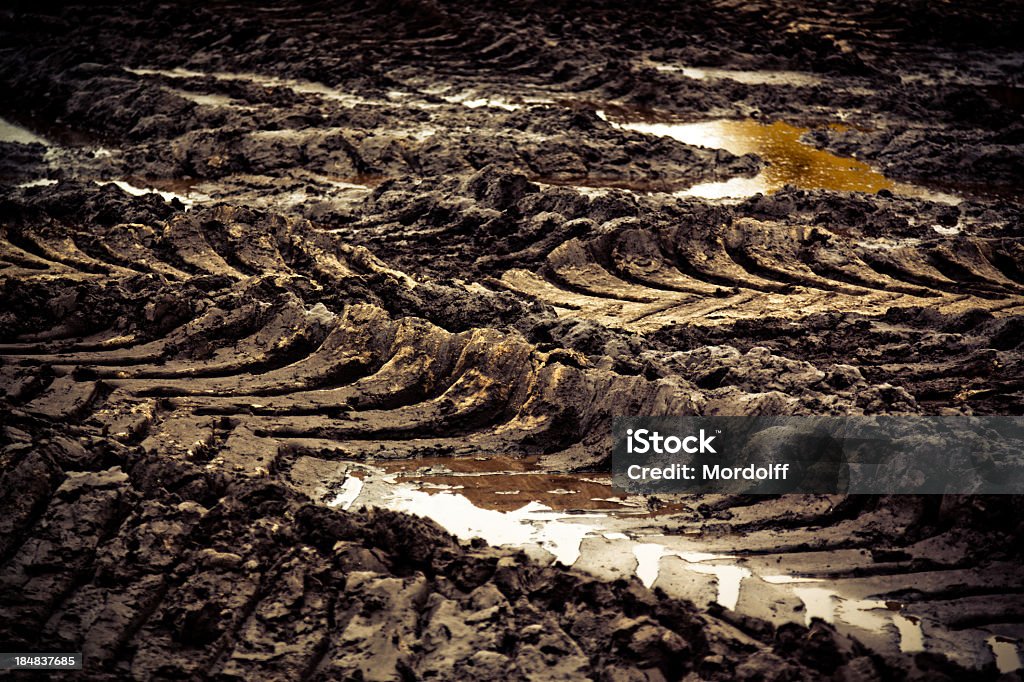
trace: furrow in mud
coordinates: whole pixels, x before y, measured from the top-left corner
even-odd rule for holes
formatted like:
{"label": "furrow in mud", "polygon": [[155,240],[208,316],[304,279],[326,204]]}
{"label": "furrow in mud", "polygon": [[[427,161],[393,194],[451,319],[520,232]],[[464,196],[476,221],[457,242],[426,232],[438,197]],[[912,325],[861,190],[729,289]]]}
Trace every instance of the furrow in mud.
{"label": "furrow in mud", "polygon": [[623,495],[610,487],[611,419],[623,415],[1019,415],[1024,408],[1024,278],[1021,205],[1020,6],[1002,1],[933,5],[732,2],[372,2],[178,3],[156,6],[15,4],[0,13],[0,650],[85,652],[85,679],[916,679],[991,679],[1020,668],[1020,496]]}
{"label": "furrow in mud", "polygon": [[[993,299],[926,289],[927,296],[906,293],[881,277],[854,294],[816,286],[766,288],[735,278],[728,289],[679,267],[679,231],[646,229],[634,220],[614,219],[562,244],[525,275],[555,287],[575,281],[582,301],[620,302],[597,337],[577,336],[559,307],[519,308],[516,329],[498,330],[448,318],[430,321],[415,315],[432,284],[421,274],[410,276],[304,220],[215,207],[194,210],[165,222],[105,228],[128,251],[145,236],[148,250],[163,262],[186,261],[200,237],[208,251],[171,275],[110,269],[102,285],[92,278],[100,257],[71,264],[76,242],[105,237],[52,219],[45,234],[46,270],[4,279],[12,303],[29,303],[55,262],[82,293],[31,311],[32,327],[13,327],[2,349],[10,406],[9,438],[62,422],[113,450],[98,460],[111,465],[131,452],[149,462],[177,462],[197,473],[179,484],[187,491],[199,484],[194,475],[279,480],[283,491],[322,494],[303,471],[340,465],[475,454],[534,459],[565,471],[603,467],[612,417],[620,413],[758,414],[769,411],[855,413],[926,412],[952,371],[975,372],[977,361],[959,368],[946,357],[929,373],[921,361],[877,375],[900,379],[923,396],[869,378],[879,364],[840,365],[835,358],[790,359],[786,328],[818,318],[830,334],[868,333],[898,339],[942,337],[944,349],[991,344],[962,334],[933,332],[913,319],[929,303],[928,321],[977,319],[971,334],[1008,334],[995,302],[1015,299],[1010,289]],[[430,579],[340,577],[331,557],[299,549],[246,558],[226,544],[176,555],[171,577],[149,568],[112,593],[102,568],[72,565],[45,584],[60,602],[18,602],[17,621],[32,629],[46,613],[47,641],[87,643],[113,672],[131,660],[131,675],[144,676],[179,668],[187,674],[247,670],[276,636],[263,612],[317,624],[289,652],[252,671],[354,669],[384,655],[353,608],[366,588],[385,600],[387,620],[375,623],[401,641],[422,635],[424,606],[440,599]],[[935,527],[927,507],[907,507],[901,518],[881,510],[849,520],[814,511],[782,532],[773,500],[764,500],[721,523],[699,515],[693,527],[709,550],[743,532],[745,565],[762,572],[776,554],[778,570],[809,580],[830,580],[849,599],[885,593],[906,604],[904,613],[937,617],[928,592],[909,594],[905,587],[925,580],[936,564],[880,564],[861,554],[872,542],[852,540],[876,524],[891,529],[897,517],[943,544],[953,541]],[[800,592],[773,587],[790,610],[766,610],[749,601],[764,589],[750,579],[736,608],[783,628],[803,622]],[[749,348],[736,348],[741,320],[762,315],[771,297],[794,299],[793,316],[775,316]],[[661,324],[645,342],[634,336],[627,304],[685,316],[688,325]],[[247,574],[214,600],[234,616],[180,611],[199,590],[208,593],[243,565]],[[682,581],[670,558],[660,562],[661,589],[700,604],[707,598],[707,584]],[[349,598],[313,592],[294,602],[278,588],[284,567],[305,585],[341,580]],[[102,620],[105,640],[90,643],[75,614],[98,599],[125,605],[115,612],[89,615]],[[637,369],[631,377],[600,362],[608,343],[637,343]],[[19,515],[35,530],[11,529],[26,540],[60,523],[29,498]],[[167,633],[168,623],[181,623],[208,655],[175,664],[180,636]],[[800,230],[779,225],[768,245],[799,264]],[[743,229],[762,235],[773,226],[740,221],[698,241],[742,243]],[[847,563],[816,564],[815,554],[830,543],[859,552]],[[10,557],[11,580],[27,591],[23,554],[35,546],[23,544]],[[1012,594],[1017,584],[1006,566],[989,565],[986,576],[1006,576],[990,594]],[[967,582],[975,562],[962,558],[947,568],[950,582]],[[409,652],[387,655],[413,666],[452,665]],[[730,321],[685,314],[684,305],[729,311]],[[634,273],[654,271],[673,288],[655,288]],[[116,485],[107,496],[118,509],[148,501],[126,502]],[[616,575],[584,559],[579,567],[603,578]],[[1005,621],[993,611],[986,621],[971,616],[964,628]],[[142,302],[126,294],[134,290],[165,292]],[[858,304],[857,315],[838,312],[844,296]],[[884,294],[889,303],[872,315],[870,297]],[[117,310],[117,316],[85,315],[84,307]],[[829,527],[825,546],[807,523]],[[882,649],[892,646],[843,624]],[[337,647],[351,640],[363,658]],[[575,671],[591,665],[581,648]],[[102,555],[100,540],[82,556]],[[314,263],[333,263],[329,278]],[[950,311],[936,310],[934,301],[949,301]],[[697,333],[718,344],[696,345]],[[183,250],[180,234],[196,235]],[[127,477],[107,472],[123,488]],[[855,576],[872,575],[861,589]],[[736,270],[759,276],[734,260]],[[808,300],[822,307],[809,315]]]}

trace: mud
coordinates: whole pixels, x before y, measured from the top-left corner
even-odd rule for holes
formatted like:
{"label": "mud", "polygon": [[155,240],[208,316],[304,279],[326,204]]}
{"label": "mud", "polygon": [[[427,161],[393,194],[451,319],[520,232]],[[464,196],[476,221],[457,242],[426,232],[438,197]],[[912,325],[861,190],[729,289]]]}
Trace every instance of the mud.
{"label": "mud", "polygon": [[0,14],[0,651],[84,651],[83,679],[588,679],[603,680],[990,679],[1021,674],[1021,497],[621,496],[609,486],[610,420],[620,414],[1024,414],[1024,219],[1020,3],[783,3],[441,3],[415,1],[255,5],[222,2],[100,5],[12,4]]}

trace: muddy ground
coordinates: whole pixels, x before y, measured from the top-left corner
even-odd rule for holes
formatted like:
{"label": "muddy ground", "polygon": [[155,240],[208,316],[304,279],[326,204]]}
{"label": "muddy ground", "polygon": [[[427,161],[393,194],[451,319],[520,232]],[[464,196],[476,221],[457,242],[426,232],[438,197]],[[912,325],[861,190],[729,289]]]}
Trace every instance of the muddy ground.
{"label": "muddy ground", "polygon": [[1019,678],[1024,634],[1024,497],[618,496],[609,485],[610,419],[618,414],[1024,414],[1024,44],[1024,9],[1016,2],[735,3],[375,2],[8,4],[0,14],[0,651],[84,651],[83,679],[331,679],[864,680]]}

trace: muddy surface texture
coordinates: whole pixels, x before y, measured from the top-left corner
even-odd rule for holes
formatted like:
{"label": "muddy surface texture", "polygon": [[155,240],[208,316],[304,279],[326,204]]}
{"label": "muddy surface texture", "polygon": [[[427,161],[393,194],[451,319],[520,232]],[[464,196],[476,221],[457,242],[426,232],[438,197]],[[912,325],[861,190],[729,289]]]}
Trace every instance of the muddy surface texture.
{"label": "muddy surface texture", "polygon": [[375,2],[6,4],[0,25],[0,651],[84,651],[82,679],[551,680],[1019,679],[1024,635],[1024,497],[846,495],[621,497],[608,480],[611,418],[623,414],[1024,415],[1024,10],[1018,2],[641,2]]}

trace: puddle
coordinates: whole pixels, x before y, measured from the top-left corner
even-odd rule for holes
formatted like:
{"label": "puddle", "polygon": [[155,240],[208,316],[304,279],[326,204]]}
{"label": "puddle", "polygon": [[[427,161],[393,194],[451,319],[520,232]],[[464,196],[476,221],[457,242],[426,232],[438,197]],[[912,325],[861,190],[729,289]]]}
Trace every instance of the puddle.
{"label": "puddle", "polygon": [[682,196],[713,198],[749,196],[758,192],[768,194],[789,185],[801,188],[874,193],[882,189],[894,189],[895,184],[863,162],[850,158],[840,157],[805,144],[799,140],[809,130],[780,121],[767,124],[752,120],[717,120],[694,123],[683,123],[648,121],[617,121],[609,119],[602,111],[597,114],[620,128],[660,136],[667,136],[689,145],[714,149],[724,149],[736,155],[757,154],[769,165],[755,178],[735,178],[730,181],[700,184],[678,193]]}
{"label": "puddle", "polygon": [[634,546],[633,552],[637,562],[636,575],[646,587],[650,588],[655,584],[660,574],[661,562],[664,558],[671,557],[682,559],[687,570],[715,576],[717,587],[716,603],[731,610],[735,609],[739,599],[742,580],[752,574],[750,570],[733,564],[709,564],[704,562],[715,560],[731,560],[737,557],[696,552],[676,551],[670,550],[662,544],[640,543]]}
{"label": "puddle", "polygon": [[[803,602],[805,609],[805,625],[809,626],[815,617],[832,624],[842,623],[874,633],[882,633],[891,627],[896,630],[898,650],[903,653],[916,653],[925,650],[924,635],[920,619],[897,612],[900,607],[890,602],[874,599],[857,599],[844,596],[834,589],[827,587],[801,587],[792,588],[793,593]],[[796,579],[801,582],[823,582],[815,579]]]}
{"label": "puddle", "polygon": [[354,503],[359,496],[363,489],[363,483],[361,478],[354,476],[349,476],[345,480],[336,496],[326,504],[330,507],[339,507],[344,510],[348,510]]}
{"label": "puddle", "polygon": [[224,95],[199,93],[187,90],[175,88],[167,88],[167,91],[196,103],[201,106],[222,107],[239,106],[239,102],[228,96]]}
{"label": "puddle", "polygon": [[189,197],[172,191],[166,191],[151,187],[143,188],[134,185],[122,180],[98,180],[94,181],[97,185],[113,184],[133,196],[142,196],[148,194],[157,194],[165,201],[169,203],[175,199],[179,200],[185,207],[186,210],[190,209],[195,203],[195,199]]}
{"label": "puddle", "polygon": [[892,620],[898,631],[900,639],[900,650],[905,653],[913,653],[920,652],[925,650],[924,641],[924,636],[920,620],[916,618],[896,613],[892,616]]}
{"label": "puddle", "polygon": [[[365,506],[384,508],[429,518],[463,541],[480,537],[492,545],[518,548],[528,552],[540,548],[547,554],[537,560],[559,561],[570,567],[579,560],[582,539],[603,532],[603,514],[562,512],[536,501],[516,505],[510,510],[487,509],[476,504],[462,492],[473,487],[470,482],[476,479],[469,467],[460,467],[469,475],[464,480],[471,485],[442,487],[421,481],[413,482],[403,474],[403,467],[396,465],[390,473],[378,465],[349,462],[343,463],[302,456],[290,470],[289,476],[300,489],[328,506],[346,509]],[[478,469],[496,468],[507,463],[500,461],[474,462]],[[448,460],[457,467],[466,460]],[[427,463],[426,469],[436,468],[434,464]]]}
{"label": "puddle", "polygon": [[480,97],[472,92],[463,92],[453,95],[442,95],[442,99],[450,103],[460,104],[468,108],[475,108],[486,107],[502,109],[508,111],[516,111],[532,105],[547,105],[554,104],[554,100],[548,98],[534,97],[519,97],[515,101],[498,97]]}
{"label": "puddle", "polygon": [[97,147],[99,141],[94,135],[70,127],[64,123],[41,120],[12,111],[10,119],[0,118],[0,141],[19,142],[23,144],[39,143],[49,148],[47,154],[52,154],[58,146],[73,148],[82,148],[95,147],[94,153],[101,153],[106,150]]}
{"label": "puddle", "polygon": [[372,189],[371,185],[367,184],[336,180],[325,179],[324,182],[334,188],[340,190],[354,190],[363,192],[367,192]]}
{"label": "puddle", "polygon": [[658,577],[660,572],[660,560],[664,554],[665,549],[663,545],[657,544],[638,544],[633,549],[637,564],[635,572],[636,575],[646,587],[650,587],[654,584]]}
{"label": "puddle", "polygon": [[46,146],[50,146],[50,142],[32,132],[26,128],[15,124],[7,119],[0,118],[0,142],[10,142],[24,144],[40,144]]}
{"label": "puddle", "polygon": [[46,186],[50,186],[58,184],[58,180],[53,179],[39,178],[16,185],[17,188],[29,188]]}
{"label": "puddle", "polygon": [[[617,128],[660,136],[667,136],[689,145],[714,149],[723,149],[737,155],[755,154],[767,163],[763,171],[753,178],[740,177],[718,182],[701,183],[684,190],[674,192],[674,196],[710,199],[741,199],[758,194],[771,194],[788,185],[802,189],[875,193],[883,189],[904,195],[942,203],[957,204],[962,200],[957,196],[891,180],[866,163],[853,158],[838,156],[800,141],[810,129],[779,121],[765,123],[750,119],[739,120],[723,119],[691,123],[675,122],[665,115],[636,111],[632,117],[624,114],[625,110],[618,108],[610,114],[600,109],[596,114]],[[835,129],[842,129],[841,124],[831,124]]]}
{"label": "puddle", "polygon": [[[296,79],[282,78],[247,72],[201,72],[183,68],[166,69],[132,68],[125,68],[125,71],[141,76],[156,75],[174,79],[201,78],[211,78],[222,81],[246,81],[270,88],[286,88],[300,94],[309,94],[318,96],[325,100],[336,102],[351,107],[362,105],[381,106],[384,102],[370,100],[315,82]],[[212,101],[232,103],[232,99],[211,95]]]}
{"label": "puddle", "polygon": [[659,64],[654,67],[657,71],[679,73],[685,77],[698,80],[730,80],[749,85],[776,85],[799,86],[812,86],[821,84],[823,80],[820,76],[810,73],[794,71],[746,70],[733,70],[708,67],[693,67]]}
{"label": "puddle", "polygon": [[[926,623],[903,611],[903,604],[849,594],[841,579],[809,577],[766,570],[763,575],[739,553],[728,554],[705,552],[700,540],[684,535],[667,535],[640,498],[618,498],[610,495],[610,480],[548,473],[538,470],[536,458],[517,459],[498,456],[397,460],[367,463],[332,461],[302,456],[291,469],[292,480],[314,498],[332,507],[348,509],[365,505],[405,512],[431,519],[461,540],[481,538],[492,545],[525,550],[539,560],[556,561],[604,576],[612,563],[627,575],[634,574],[645,586],[660,588],[673,597],[714,602],[735,611],[749,582],[759,580],[787,591],[804,609],[775,615],[780,623],[796,618],[808,625],[814,617],[833,624],[842,632],[866,638],[891,655],[925,652],[933,639],[941,649],[956,641],[950,653],[966,665],[983,666],[990,650],[1002,672],[1020,668],[1020,654],[1017,642],[985,631],[958,631],[953,639],[938,623]],[[686,573],[709,575],[714,580],[687,580]],[[877,588],[884,593],[886,584],[880,581]],[[863,585],[851,589],[863,593]]]}
{"label": "puddle", "polygon": [[820,587],[794,587],[793,592],[803,602],[805,609],[805,624],[809,625],[815,617],[830,623],[835,621],[835,605],[834,600],[836,596],[833,590]]}
{"label": "puddle", "polygon": [[629,508],[626,497],[613,495],[610,475],[595,474],[586,476],[552,474],[537,470],[534,459],[514,459],[502,457],[482,458],[437,458],[381,463],[381,468],[394,475],[397,480],[437,490],[457,490],[474,504],[483,509],[497,511],[512,511],[533,502],[538,502],[556,511],[569,512],[581,510],[620,510]]}
{"label": "puddle", "polygon": [[1022,661],[1018,642],[1008,638],[1000,636],[994,636],[987,639],[986,641],[992,652],[998,671],[1003,674],[1010,673],[1024,668],[1024,661]]}
{"label": "puddle", "polygon": [[766,582],[772,584],[789,584],[805,582],[817,582],[817,579],[785,575],[761,575],[760,578]]}
{"label": "puddle", "polygon": [[739,199],[761,194],[768,194],[778,189],[769,186],[762,174],[753,178],[737,177],[724,181],[701,183],[684,190],[673,193],[677,196],[710,199]]}
{"label": "puddle", "polygon": [[[495,546],[510,545],[519,546],[538,545],[552,554],[556,560],[568,566],[574,565],[580,555],[580,546],[583,538],[595,531],[598,527],[576,522],[565,522],[566,516],[538,502],[532,502],[515,510],[505,512],[479,508],[463,495],[451,492],[429,493],[407,486],[398,486],[393,492],[389,506],[396,510],[430,518],[461,539],[466,540],[478,537]],[[575,519],[589,517],[576,515]]]}

